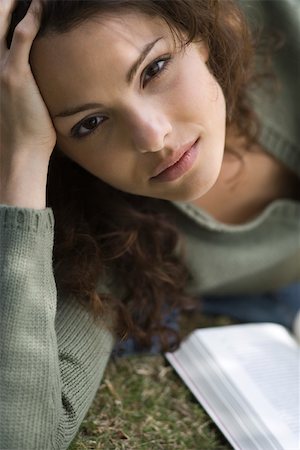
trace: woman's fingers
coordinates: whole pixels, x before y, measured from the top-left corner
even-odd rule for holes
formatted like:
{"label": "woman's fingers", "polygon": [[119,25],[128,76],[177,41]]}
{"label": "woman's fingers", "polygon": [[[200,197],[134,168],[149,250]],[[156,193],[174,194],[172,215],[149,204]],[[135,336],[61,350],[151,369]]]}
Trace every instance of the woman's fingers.
{"label": "woman's fingers", "polygon": [[0,156],[8,167],[15,155],[24,155],[32,152],[36,155],[37,148],[41,156],[48,161],[56,141],[56,134],[47,107],[44,102],[31,70],[29,56],[33,41],[39,29],[41,6],[40,0],[33,0],[26,15],[14,30],[12,42],[0,64],[0,133],[1,137]]}
{"label": "woman's fingers", "polygon": [[[11,47],[7,49],[0,62],[0,134],[1,138],[0,153],[0,164],[1,178],[0,201],[8,204],[25,207],[44,208],[48,165],[56,140],[56,133],[47,106],[44,102],[38,86],[33,76],[29,62],[29,56],[33,41],[39,29],[39,17],[40,3],[34,0],[29,10],[14,32]],[[2,23],[7,23],[10,13],[2,8]]]}
{"label": "woman's fingers", "polygon": [[9,26],[11,18],[12,12],[16,4],[17,0],[0,0],[0,53],[1,57],[5,54],[7,50],[6,41],[6,36]]}
{"label": "woman's fingers", "polygon": [[41,0],[32,0],[32,2],[27,13],[20,23],[15,28],[7,62],[10,67],[17,72],[23,72],[25,68],[29,68],[29,57],[32,44],[34,39],[38,32],[40,26],[41,6]]}

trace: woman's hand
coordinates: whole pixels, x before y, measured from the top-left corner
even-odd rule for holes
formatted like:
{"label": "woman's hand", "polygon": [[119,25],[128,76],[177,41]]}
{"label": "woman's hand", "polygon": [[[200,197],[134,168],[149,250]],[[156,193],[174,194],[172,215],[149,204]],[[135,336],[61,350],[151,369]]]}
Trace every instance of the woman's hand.
{"label": "woman's hand", "polygon": [[48,111],[39,91],[31,70],[29,62],[29,55],[33,41],[38,31],[40,22],[40,0],[33,0],[25,17],[16,27],[13,36],[11,47],[7,49],[5,36],[10,22],[12,10],[16,4],[16,0],[0,0],[0,138],[0,203],[24,207],[45,208],[45,196],[48,166],[50,157],[56,142],[56,134]]}

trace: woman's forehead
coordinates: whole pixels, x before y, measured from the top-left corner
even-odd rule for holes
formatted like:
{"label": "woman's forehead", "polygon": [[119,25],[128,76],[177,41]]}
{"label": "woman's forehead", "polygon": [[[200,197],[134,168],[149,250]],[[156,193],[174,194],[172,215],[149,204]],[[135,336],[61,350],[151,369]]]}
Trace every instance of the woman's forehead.
{"label": "woman's forehead", "polygon": [[98,18],[93,18],[65,33],[53,33],[37,39],[34,43],[31,55],[31,62],[34,75],[50,109],[57,108],[57,103],[69,101],[71,96],[81,88],[88,85],[91,89],[95,83],[95,90],[100,83],[112,85],[115,80],[119,80],[125,70],[138,58],[145,46],[157,41],[158,48],[162,48],[161,42],[173,37],[167,24],[159,18],[153,18],[140,14],[111,14]]}
{"label": "woman's forehead", "polygon": [[95,56],[94,49],[99,48],[99,54],[106,54],[108,49],[112,49],[116,52],[119,48],[125,52],[135,51],[139,52],[143,47],[146,42],[158,36],[167,38],[171,35],[171,31],[164,21],[156,17],[152,18],[140,13],[123,13],[122,15],[114,14],[105,14],[105,16],[95,17],[84,22],[65,33],[52,33],[38,39],[34,42],[31,55],[31,59],[36,66],[39,60],[44,64],[46,60],[53,63],[62,63],[72,57],[75,60],[84,55],[86,58]]}
{"label": "woman's forehead", "polygon": [[170,28],[164,20],[157,16],[149,16],[143,13],[136,11],[137,12],[106,13],[88,18],[63,33],[52,31],[42,37],[37,39],[37,41],[44,41],[51,40],[52,42],[63,43],[67,41],[75,40],[77,45],[79,40],[83,41],[87,38],[93,36],[97,39],[97,35],[103,39],[107,39],[112,41],[116,38],[127,41],[131,36],[143,38],[146,35],[160,30],[166,34],[170,34]]}

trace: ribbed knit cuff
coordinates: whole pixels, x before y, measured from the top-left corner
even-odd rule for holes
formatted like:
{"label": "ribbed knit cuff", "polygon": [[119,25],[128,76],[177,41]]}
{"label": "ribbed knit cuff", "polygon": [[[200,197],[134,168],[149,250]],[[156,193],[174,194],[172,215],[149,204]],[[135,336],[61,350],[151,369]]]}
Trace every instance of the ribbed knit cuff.
{"label": "ribbed knit cuff", "polygon": [[22,208],[6,205],[0,205],[0,229],[9,229],[13,230],[17,229],[29,231],[36,233],[41,234],[47,233],[49,230],[53,231],[54,227],[54,216],[51,208],[40,209]]}

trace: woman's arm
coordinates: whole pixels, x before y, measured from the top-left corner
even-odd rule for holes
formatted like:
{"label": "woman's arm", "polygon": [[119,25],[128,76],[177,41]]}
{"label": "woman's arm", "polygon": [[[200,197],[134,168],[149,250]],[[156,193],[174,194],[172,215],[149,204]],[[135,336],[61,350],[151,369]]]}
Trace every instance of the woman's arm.
{"label": "woman's arm", "polygon": [[94,322],[90,314],[73,299],[60,299],[57,306],[57,297],[52,265],[53,230],[54,224],[52,209],[38,210],[1,205],[0,210],[0,311],[1,348],[0,401],[1,406],[0,429],[0,449],[26,449],[30,450],[62,449],[67,448],[77,431],[97,390],[113,344],[112,336],[105,327]]}
{"label": "woman's arm", "polygon": [[55,131],[50,117],[31,72],[29,57],[31,46],[39,27],[39,0],[33,0],[28,12],[15,29],[10,49],[6,47],[5,37],[15,0],[1,1],[0,16],[0,201],[0,331],[1,352],[0,385],[0,448],[8,450],[42,450],[67,448],[74,436],[92,400],[98,386],[113,344],[112,336],[103,325],[95,323],[89,313],[73,300],[65,298],[58,299],[52,266],[53,250],[54,222],[52,209],[45,209],[48,164],[56,139]]}
{"label": "woman's arm", "polygon": [[29,57],[33,41],[39,29],[40,0],[33,0],[27,13],[24,18],[15,29],[10,48],[6,46],[6,34],[12,11],[15,4],[15,0],[8,0],[1,3],[0,12],[0,134],[0,203],[30,208],[44,208],[48,166],[50,157],[56,142],[56,133],[48,111],[33,76],[29,62]]}

